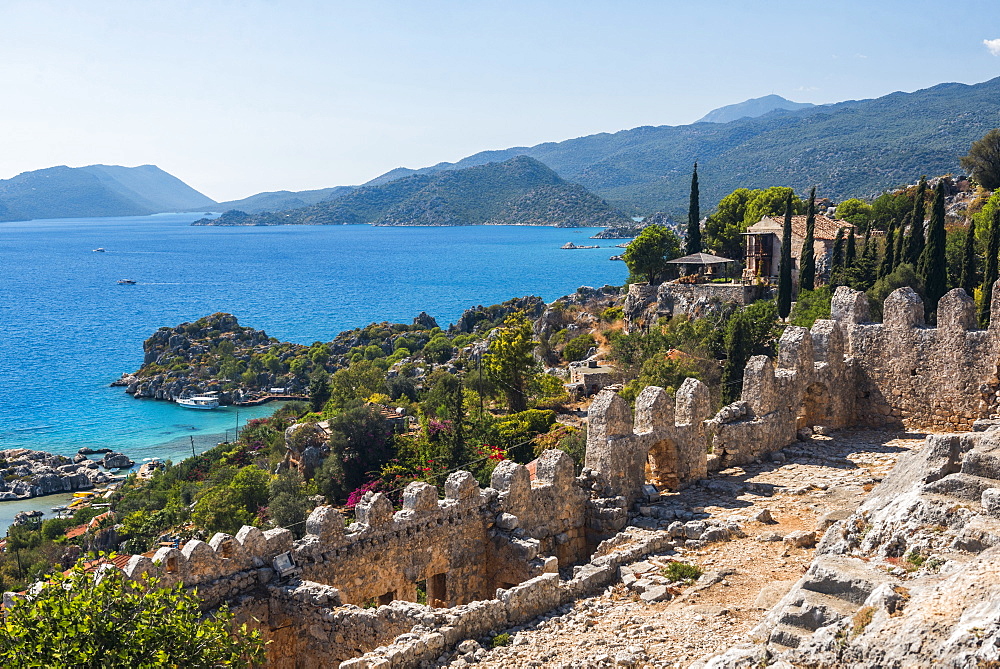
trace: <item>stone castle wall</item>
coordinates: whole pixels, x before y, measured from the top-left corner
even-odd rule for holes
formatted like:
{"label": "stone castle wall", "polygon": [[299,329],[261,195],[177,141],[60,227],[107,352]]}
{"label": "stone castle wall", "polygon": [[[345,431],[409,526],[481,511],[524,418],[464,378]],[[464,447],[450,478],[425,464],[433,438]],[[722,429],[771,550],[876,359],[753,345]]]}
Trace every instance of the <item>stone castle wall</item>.
{"label": "stone castle wall", "polygon": [[[534,481],[523,464],[500,462],[488,488],[481,489],[469,472],[455,472],[447,478],[442,496],[435,487],[414,481],[404,491],[402,509],[397,512],[384,494],[367,493],[356,509],[356,522],[350,524],[332,507],[318,507],[308,518],[305,538],[295,541],[290,530],[243,527],[235,537],[219,533],[208,542],[190,541],[180,550],[162,547],[152,559],[134,555],[123,571],[132,579],[148,572],[197,590],[207,610],[229,601],[240,618],[262,629],[269,640],[269,662],[274,666],[407,666],[438,655],[445,646],[531,617],[614,580],[617,559],[598,557],[585,564],[600,541],[623,529],[630,506],[648,494],[647,482],[672,490],[707,476],[709,470],[744,463],[793,443],[803,429],[894,424],[967,430],[975,419],[989,417],[997,410],[1000,333],[1000,291],[994,289],[992,329],[976,330],[972,301],[960,290],[952,291],[938,304],[938,328],[925,327],[920,299],[909,289],[896,290],[884,303],[884,323],[870,323],[866,295],[841,286],[834,295],[831,319],[818,321],[809,329],[789,325],[780,339],[776,359],[756,355],[745,368],[742,398],[713,415],[707,386],[688,378],[672,398],[663,388],[647,387],[637,397],[634,410],[615,392],[604,390],[591,402],[585,468],[578,478],[568,454],[550,449],[539,458]],[[576,564],[573,579],[560,580],[558,568]],[[419,586],[426,592],[429,606],[414,604]]]}

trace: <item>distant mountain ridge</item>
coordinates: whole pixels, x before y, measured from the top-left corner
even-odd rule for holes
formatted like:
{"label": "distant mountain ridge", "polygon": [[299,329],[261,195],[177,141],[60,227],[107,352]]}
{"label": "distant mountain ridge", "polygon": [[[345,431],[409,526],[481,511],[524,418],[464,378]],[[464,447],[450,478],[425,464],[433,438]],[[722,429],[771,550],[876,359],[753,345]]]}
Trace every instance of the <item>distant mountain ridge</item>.
{"label": "distant mountain ridge", "polygon": [[[338,186],[329,188],[301,191],[289,191],[285,190],[259,193],[242,199],[216,203],[214,208],[219,211],[238,210],[248,213],[257,213],[278,211],[303,207],[320,202],[334,200],[356,190],[356,186]],[[201,208],[194,206],[193,211]]]}
{"label": "distant mountain ridge", "polygon": [[364,186],[338,198],[287,211],[253,214],[237,210],[227,211],[220,218],[199,220],[194,225],[282,225],[287,224],[332,225],[360,224],[406,226],[435,226],[501,224],[571,227],[603,226],[621,224],[630,220],[578,184],[567,183],[545,165],[529,157],[519,156],[506,161],[431,174],[415,174],[383,183]]}
{"label": "distant mountain ridge", "polygon": [[840,102],[724,123],[699,123],[683,126],[645,126],[613,133],[602,133],[554,143],[481,152],[457,161],[414,170],[398,168],[368,183],[384,183],[388,178],[448,171],[524,155],[540,160],[564,179],[581,185],[626,213],[642,215],[661,210],[682,219],[686,214],[692,164],[698,160],[703,211],[712,210],[720,199],[738,187],[759,188],[780,185],[793,187],[802,194],[816,184],[820,195],[838,200],[850,197],[871,197],[886,189],[911,182],[922,174],[960,173],[958,157],[965,154],[973,141],[1000,124],[1000,77],[978,84],[947,83],[910,93],[897,92],[876,99]]}
{"label": "distant mountain ridge", "polygon": [[774,94],[751,99],[738,103],[727,105],[711,111],[696,122],[723,123],[749,118],[756,118],[777,110],[790,111],[816,106],[811,103],[800,103],[791,101]]}
{"label": "distant mountain ridge", "polygon": [[134,167],[92,165],[87,167],[73,168],[61,166],[22,173],[10,179],[0,181],[0,221],[10,221],[52,218],[145,215],[169,211],[182,211],[194,208],[209,208],[217,204],[175,177],[153,165]]}

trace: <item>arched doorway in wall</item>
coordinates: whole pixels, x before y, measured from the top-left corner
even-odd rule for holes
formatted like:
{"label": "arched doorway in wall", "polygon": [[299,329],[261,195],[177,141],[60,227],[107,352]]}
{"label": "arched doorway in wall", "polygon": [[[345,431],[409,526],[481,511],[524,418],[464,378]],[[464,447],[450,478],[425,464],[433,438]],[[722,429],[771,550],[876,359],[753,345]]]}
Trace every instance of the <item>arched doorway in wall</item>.
{"label": "arched doorway in wall", "polygon": [[677,474],[678,466],[678,456],[676,444],[671,439],[661,439],[652,445],[647,454],[645,470],[645,480],[655,485],[659,491],[670,490],[676,490],[679,486],[679,479]]}
{"label": "arched doorway in wall", "polygon": [[811,428],[815,426],[830,426],[833,417],[831,396],[829,389],[824,383],[814,382],[807,387],[803,397],[803,401],[797,416],[796,428],[801,429],[806,427]]}

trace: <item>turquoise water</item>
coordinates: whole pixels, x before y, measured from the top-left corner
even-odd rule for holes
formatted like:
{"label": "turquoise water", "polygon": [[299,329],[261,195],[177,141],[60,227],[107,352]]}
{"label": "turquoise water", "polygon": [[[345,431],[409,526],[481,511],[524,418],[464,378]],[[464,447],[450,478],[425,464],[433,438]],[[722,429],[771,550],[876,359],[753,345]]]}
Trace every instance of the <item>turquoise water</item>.
{"label": "turquoise water", "polygon": [[[189,226],[201,214],[164,214],[155,216],[0,223],[0,449],[23,447],[71,455],[84,446],[120,449],[137,461],[152,457],[179,459],[192,452],[210,447],[248,419],[270,414],[277,406],[195,412],[161,400],[137,400],[107,384],[142,364],[142,341],[160,326],[173,326],[218,311],[234,313],[242,324],[267,331],[268,335],[305,344],[329,340],[342,330],[381,320],[408,322],[424,309],[445,328],[468,307],[535,293],[549,301],[585,285],[622,284],[627,268],[607,258],[621,252],[612,240],[601,240],[602,249],[560,250],[565,242],[585,243],[594,230],[512,226],[428,228],[349,226],[300,226],[245,228]],[[117,285],[122,278],[135,279],[137,285]]]}

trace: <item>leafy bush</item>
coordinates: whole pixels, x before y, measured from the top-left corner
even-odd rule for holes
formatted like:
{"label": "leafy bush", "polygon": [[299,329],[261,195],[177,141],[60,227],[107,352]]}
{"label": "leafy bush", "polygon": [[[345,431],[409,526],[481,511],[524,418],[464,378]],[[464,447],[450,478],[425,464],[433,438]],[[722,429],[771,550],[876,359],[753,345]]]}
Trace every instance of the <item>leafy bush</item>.
{"label": "leafy bush", "polygon": [[568,341],[562,351],[562,356],[566,361],[570,362],[582,360],[587,357],[587,354],[591,348],[596,346],[596,339],[590,334],[582,334]]}
{"label": "leafy bush", "polygon": [[687,583],[691,583],[698,579],[702,575],[703,571],[699,566],[675,561],[669,563],[662,571],[663,575],[672,581],[679,581]]}
{"label": "leafy bush", "polygon": [[505,632],[494,636],[491,642],[491,647],[494,648],[506,646],[510,644],[511,640],[511,635]]}
{"label": "leafy bush", "polygon": [[831,294],[829,286],[824,286],[813,291],[802,290],[790,315],[790,324],[797,326],[811,328],[815,321],[819,319],[829,319],[831,314]]}
{"label": "leafy bush", "polygon": [[208,617],[203,616],[197,595],[184,589],[182,582],[170,588],[160,587],[158,580],[146,574],[138,581],[132,581],[116,570],[104,572],[99,580],[84,570],[80,561],[69,575],[51,574],[32,598],[18,599],[5,613],[4,623],[0,627],[0,664],[6,667],[48,666],[53,667],[182,667],[249,666],[262,664],[264,657],[264,643],[259,631],[251,631],[244,625],[237,628],[230,613],[224,607]]}

